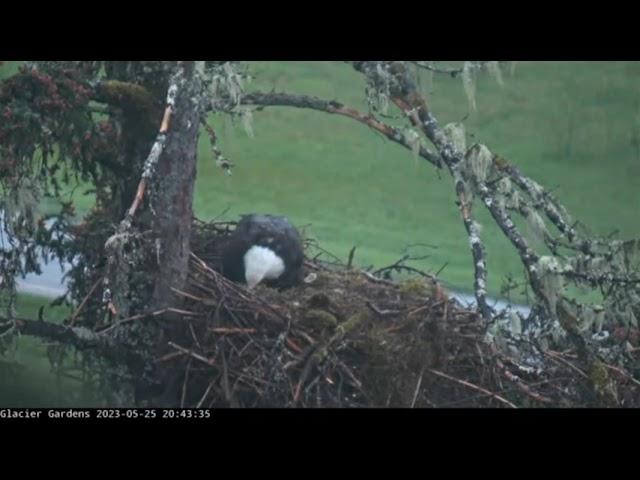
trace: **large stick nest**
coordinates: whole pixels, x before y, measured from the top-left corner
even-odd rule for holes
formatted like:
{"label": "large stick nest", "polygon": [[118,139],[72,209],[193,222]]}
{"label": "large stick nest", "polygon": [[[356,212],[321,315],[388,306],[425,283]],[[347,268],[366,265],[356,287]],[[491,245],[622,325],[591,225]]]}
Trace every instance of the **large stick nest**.
{"label": "large stick nest", "polygon": [[541,369],[523,368],[512,356],[485,340],[486,328],[480,316],[449,298],[437,282],[419,275],[396,283],[348,266],[312,259],[309,244],[304,283],[282,291],[259,285],[252,292],[218,274],[218,247],[233,228],[233,223],[195,223],[189,278],[185,291],[175,291],[184,301],[174,312],[187,322],[186,333],[171,340],[156,362],[173,373],[180,406],[227,407],[555,407],[609,405],[640,405],[639,383],[628,371],[609,366],[605,385],[599,385],[593,373],[585,370],[572,350],[546,351]]}

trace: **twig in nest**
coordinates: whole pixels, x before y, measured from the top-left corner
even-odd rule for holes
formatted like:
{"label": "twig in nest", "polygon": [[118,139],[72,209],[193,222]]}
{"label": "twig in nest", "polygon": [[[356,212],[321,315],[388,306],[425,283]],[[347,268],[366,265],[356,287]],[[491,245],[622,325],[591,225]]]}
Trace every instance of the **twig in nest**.
{"label": "twig in nest", "polygon": [[383,284],[391,286],[396,286],[397,288],[397,284],[388,280],[380,278],[375,276],[369,272],[362,270],[361,269],[360,273],[373,283]]}
{"label": "twig in nest", "polygon": [[497,394],[490,391],[467,381],[455,378],[437,370],[429,369],[430,372],[436,375],[465,386],[472,389],[480,391],[505,404],[512,408],[517,408],[517,406],[511,402]]}
{"label": "twig in nest", "polygon": [[192,337],[197,347],[201,350],[203,349],[197,336],[191,323],[189,323],[188,326]]}
{"label": "twig in nest", "polygon": [[374,304],[368,301],[366,301],[366,306],[379,316],[382,317],[397,315],[403,313],[401,310],[381,310]]}
{"label": "twig in nest", "polygon": [[206,299],[199,297],[196,296],[192,294],[185,292],[171,286],[171,290],[175,293],[181,296],[189,299],[194,301],[206,304]]}
{"label": "twig in nest", "polygon": [[230,389],[229,382],[229,375],[227,363],[224,348],[222,348],[221,352],[222,364],[223,368],[222,383],[225,395],[225,399],[231,406],[235,408],[239,407],[232,390]]}
{"label": "twig in nest", "polygon": [[550,357],[555,361],[564,365],[568,367],[572,370],[576,372],[585,379],[589,379],[588,375],[579,368],[574,365],[560,356],[556,353],[550,350],[544,350],[543,353]]}
{"label": "twig in nest", "polygon": [[609,369],[614,371],[620,374],[631,381],[633,383],[640,386],[640,381],[634,378],[631,374],[620,368],[613,365],[607,364],[605,362],[604,366]]}
{"label": "twig in nest", "polygon": [[222,334],[229,334],[240,333],[249,334],[256,333],[257,330],[254,328],[228,328],[221,327],[217,328],[210,328],[209,330],[215,333]]}
{"label": "twig in nest", "polygon": [[308,377],[311,371],[317,364],[318,358],[314,355],[318,348],[317,346],[313,346],[310,353],[306,362],[295,389],[293,400],[294,406],[298,403],[300,396],[302,388]]}
{"label": "twig in nest", "polygon": [[168,342],[169,346],[185,354],[206,364],[210,366],[214,367],[217,365],[213,361],[205,357],[172,342]]}
{"label": "twig in nest", "polygon": [[191,365],[191,358],[187,363],[183,385],[181,399],[180,408],[184,408],[184,405],[186,397],[187,387],[189,376],[190,369]]}
{"label": "twig in nest", "polygon": [[196,406],[196,408],[201,408],[202,405],[209,394],[214,385],[217,379],[213,379],[209,384],[203,395],[199,401]]}
{"label": "twig in nest", "polygon": [[303,352],[303,349],[294,342],[291,338],[287,337],[285,340],[285,343],[290,347],[297,353],[299,354]]}
{"label": "twig in nest", "polygon": [[536,400],[543,403],[552,403],[554,401],[533,391],[516,376],[511,373],[503,364],[501,368],[507,378],[514,383],[517,388],[527,395]]}
{"label": "twig in nest", "polygon": [[349,367],[341,360],[336,356],[337,364],[346,374],[366,398],[366,394],[363,390],[363,386],[362,383],[355,375]]}
{"label": "twig in nest", "polygon": [[180,351],[176,352],[172,352],[162,356],[153,361],[155,362],[153,363],[160,363],[168,361],[172,359],[180,357],[186,354],[185,353]]}
{"label": "twig in nest", "polygon": [[156,311],[144,313],[131,316],[119,321],[108,327],[104,329],[97,332],[97,333],[102,334],[106,333],[124,324],[132,322],[138,320],[148,318],[153,318],[157,317],[166,313],[174,313],[186,316],[199,317],[203,316],[202,314],[194,312],[173,308],[167,308]]}
{"label": "twig in nest", "polygon": [[351,269],[354,257],[354,256],[356,250],[356,246],[353,246],[349,253],[347,264],[347,269]]}
{"label": "twig in nest", "polygon": [[424,372],[424,369],[420,374],[413,397],[411,405],[411,408],[414,408],[419,394],[422,381]]}

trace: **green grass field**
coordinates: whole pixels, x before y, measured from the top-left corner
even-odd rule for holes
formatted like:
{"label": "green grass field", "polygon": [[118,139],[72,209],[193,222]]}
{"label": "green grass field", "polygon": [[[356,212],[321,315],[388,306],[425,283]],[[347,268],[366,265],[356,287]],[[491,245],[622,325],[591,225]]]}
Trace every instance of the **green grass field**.
{"label": "green grass field", "polygon": [[[241,126],[217,117],[211,121],[220,136],[219,147],[237,166],[229,178],[214,166],[206,135],[201,138],[195,206],[197,215],[204,219],[216,218],[228,209],[222,218],[233,219],[245,212],[269,212],[287,215],[299,226],[310,225],[307,231],[327,249],[345,259],[352,246],[357,246],[355,261],[361,265],[388,265],[399,258],[408,244],[425,243],[438,247],[412,250],[417,254],[430,254],[430,258],[415,265],[433,271],[448,263],[441,276],[446,283],[466,291],[472,286],[472,264],[468,241],[454,201],[451,180],[444,171],[440,176],[427,162],[417,162],[410,153],[351,120],[317,112],[273,107],[254,114],[254,139],[248,137]],[[576,219],[592,227],[595,233],[606,234],[617,229],[625,237],[640,236],[640,88],[640,62],[520,62],[513,77],[505,74],[505,87],[500,87],[489,77],[480,79],[476,90],[478,111],[470,114],[460,79],[436,76],[431,85],[425,75],[425,89],[433,111],[442,124],[463,119],[473,141],[483,142],[554,192]],[[338,100],[364,110],[364,83],[361,76],[341,62],[259,62],[251,64],[256,79],[248,88],[303,93]],[[496,294],[506,273],[520,274],[520,263],[512,248],[480,207],[477,216],[483,227],[489,265],[489,291]],[[79,198],[80,211],[89,207],[91,199]],[[16,67],[10,63],[0,67],[0,76]]]}

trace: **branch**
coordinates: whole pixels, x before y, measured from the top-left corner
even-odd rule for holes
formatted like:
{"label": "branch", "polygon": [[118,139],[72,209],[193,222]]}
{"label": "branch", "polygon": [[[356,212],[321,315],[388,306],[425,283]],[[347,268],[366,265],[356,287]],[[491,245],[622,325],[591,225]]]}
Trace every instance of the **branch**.
{"label": "branch", "polygon": [[131,365],[136,365],[146,361],[143,354],[116,342],[113,337],[104,335],[100,336],[96,333],[84,327],[72,327],[39,320],[20,318],[7,319],[0,317],[0,332],[5,332],[12,328],[18,333],[58,342],[65,345],[74,347],[79,350],[90,350],[104,358],[119,364],[125,363]]}
{"label": "branch", "polygon": [[[241,104],[248,105],[273,106],[285,106],[323,111],[327,113],[341,115],[352,119],[364,124],[388,138],[410,150],[414,149],[413,145],[399,129],[381,122],[372,115],[366,115],[352,108],[335,101],[329,101],[310,96],[304,95],[281,93],[271,93],[253,92],[242,97]],[[421,145],[418,151],[420,156],[439,168],[442,168],[439,156]]]}
{"label": "branch", "polygon": [[450,68],[438,67],[430,63],[422,61],[412,61],[409,62],[423,69],[436,73],[444,74],[449,75],[454,78],[458,75],[462,73],[464,67],[454,68]]}
{"label": "branch", "polygon": [[21,318],[17,318],[10,320],[3,318],[0,324],[0,328],[13,326],[19,334],[34,336],[47,339],[74,346],[79,349],[95,348],[99,346],[107,347],[108,343],[107,339],[101,339],[95,333],[88,329],[83,327],[72,327],[44,321],[39,321]]}
{"label": "branch", "polygon": [[233,168],[234,164],[224,157],[224,156],[220,150],[217,146],[217,136],[214,130],[208,123],[204,117],[201,119],[201,123],[209,136],[211,148],[213,153],[215,157],[216,165],[221,168],[229,175],[231,175],[231,169]]}
{"label": "branch", "polygon": [[[463,153],[458,151],[449,140],[430,111],[423,97],[419,93],[403,62],[388,62],[382,69],[377,62],[352,62],[353,67],[364,74],[376,85],[387,85],[392,101],[406,114],[414,125],[418,127],[434,145],[456,181],[456,191],[460,192],[460,186],[464,187],[460,170],[464,160]],[[539,299],[544,302],[551,318],[558,318],[570,340],[577,348],[580,355],[591,371],[601,370],[601,363],[589,342],[579,330],[578,318],[566,307],[563,297],[553,306],[544,289],[542,281],[536,267],[539,257],[530,247],[509,216],[496,200],[482,178],[475,178],[475,187],[483,202],[501,229],[516,249],[529,274],[531,285]],[[481,276],[481,269],[476,261],[476,280]],[[463,208],[463,217],[467,225],[468,217]],[[592,382],[596,390],[597,386]]]}
{"label": "branch", "polygon": [[486,287],[487,273],[487,269],[485,257],[485,250],[480,235],[478,224],[474,220],[471,214],[471,206],[465,197],[464,185],[460,177],[455,183],[456,192],[458,196],[463,222],[469,238],[470,246],[474,263],[474,291],[478,307],[484,319],[488,321],[492,318],[493,311],[488,305],[486,296],[487,292]]}
{"label": "branch", "polygon": [[[572,245],[577,239],[577,233],[573,227],[568,224],[559,211],[554,200],[548,192],[541,186],[521,173],[518,168],[510,164],[505,159],[496,156],[494,163],[499,170],[507,174],[512,181],[522,190],[526,192],[532,199],[536,208],[542,208],[547,217],[568,240]],[[584,242],[580,247],[584,254],[594,254],[588,242]]]}
{"label": "branch", "polygon": [[121,233],[129,228],[136,212],[143,199],[146,190],[147,184],[153,175],[154,171],[165,145],[168,131],[170,126],[171,117],[175,108],[175,102],[178,90],[178,85],[182,79],[183,70],[179,69],[177,73],[171,78],[167,94],[166,107],[159,131],[155,141],[145,162],[141,179],[133,202],[120,226]]}

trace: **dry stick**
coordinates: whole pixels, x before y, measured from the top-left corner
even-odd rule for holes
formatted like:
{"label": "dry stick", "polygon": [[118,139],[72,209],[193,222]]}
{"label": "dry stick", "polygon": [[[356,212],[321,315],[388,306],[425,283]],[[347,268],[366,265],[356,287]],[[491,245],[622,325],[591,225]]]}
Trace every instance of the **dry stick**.
{"label": "dry stick", "polygon": [[225,395],[225,398],[233,408],[239,407],[232,390],[230,390],[229,383],[229,375],[227,363],[225,354],[223,349],[221,352],[222,361],[223,369],[222,383]]}
{"label": "dry stick", "polygon": [[511,373],[503,364],[501,367],[506,377],[515,384],[516,388],[517,388],[527,395],[536,400],[543,403],[553,403],[553,400],[547,397],[541,395],[533,391],[516,376]]}
{"label": "dry stick", "polygon": [[192,337],[197,347],[201,350],[203,349],[198,338],[197,337],[193,327],[192,323],[188,323],[188,326]]}
{"label": "dry stick", "polygon": [[367,396],[363,390],[363,386],[361,381],[357,378],[350,368],[341,360],[336,356],[337,363],[339,367],[343,370],[365,397]]}
{"label": "dry stick", "polygon": [[159,363],[168,361],[174,358],[175,358],[185,355],[183,354],[185,353],[177,351],[179,352],[172,352],[156,359],[155,361],[154,359],[154,363]]}
{"label": "dry stick", "polygon": [[372,302],[366,301],[365,303],[367,307],[373,311],[376,314],[381,317],[392,316],[401,314],[404,311],[400,310],[382,310],[374,304]]}
{"label": "dry stick", "polygon": [[201,408],[202,405],[204,401],[209,394],[215,383],[215,379],[209,383],[209,384],[203,395],[199,401],[196,406],[196,408]]}
{"label": "dry stick", "polygon": [[288,337],[285,339],[285,343],[294,351],[299,354],[303,352],[303,349],[294,342],[292,341],[290,337]]}
{"label": "dry stick", "polygon": [[93,294],[97,288],[99,284],[104,280],[100,278],[94,284],[79,306],[71,317],[69,322],[69,326],[73,326],[80,312],[82,311],[89,299]]}
{"label": "dry stick", "polygon": [[203,316],[203,314],[193,312],[170,307],[152,312],[148,312],[134,315],[126,318],[117,322],[105,329],[97,332],[99,334],[103,334],[123,324],[132,322],[141,319],[152,317],[156,317],[164,314],[169,312],[187,316],[191,316],[196,317]]}
{"label": "dry stick", "polygon": [[442,372],[433,369],[429,369],[429,371],[436,375],[440,376],[449,380],[460,384],[465,386],[482,392],[503,403],[504,403],[512,408],[517,408],[517,406],[512,403],[504,398],[488,390],[476,385],[471,383],[448,375]]}
{"label": "dry stick", "polygon": [[370,281],[374,283],[382,284],[396,287],[399,285],[398,284],[375,276],[369,272],[360,269],[359,273],[360,273]]}
{"label": "dry stick", "polygon": [[209,330],[215,333],[223,334],[227,334],[240,333],[249,334],[256,333],[257,330],[254,328],[225,328],[222,327],[218,328],[210,328]]}
{"label": "dry stick", "polygon": [[175,293],[186,298],[188,298],[197,302],[206,303],[206,299],[199,297],[196,296],[192,294],[185,292],[171,286],[171,290]]}
{"label": "dry stick", "polygon": [[636,385],[640,386],[640,381],[639,381],[629,373],[622,369],[613,365],[608,364],[604,363],[605,367],[622,375]]}
{"label": "dry stick", "polygon": [[[448,408],[455,405],[463,404],[469,401],[479,399],[487,396],[487,394],[482,393],[474,395],[469,397],[445,403],[439,406],[443,408]],[[551,379],[547,379],[539,382],[535,382],[529,385],[530,387],[548,384],[550,385]],[[506,388],[500,391],[502,393],[514,391],[517,388],[514,386]]]}
{"label": "dry stick", "polygon": [[186,393],[189,375],[189,373],[191,365],[191,359],[189,359],[187,363],[183,385],[181,399],[180,408],[184,408],[184,405],[186,397]]}
{"label": "dry stick", "polygon": [[556,354],[549,350],[543,350],[543,353],[551,357],[555,361],[564,365],[575,371],[583,377],[587,379],[589,378],[588,375],[579,368],[574,365],[560,356]]}
{"label": "dry stick", "polygon": [[174,343],[170,341],[168,344],[171,347],[187,355],[208,365],[214,367],[218,366],[211,360],[207,359],[207,358],[192,351]]}
{"label": "dry stick", "polygon": [[351,269],[354,257],[354,256],[356,250],[356,246],[353,246],[349,253],[347,264],[347,269]]}
{"label": "dry stick", "polygon": [[411,408],[414,408],[419,394],[422,381],[424,372],[424,369],[420,374],[413,397],[411,405]]}

